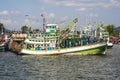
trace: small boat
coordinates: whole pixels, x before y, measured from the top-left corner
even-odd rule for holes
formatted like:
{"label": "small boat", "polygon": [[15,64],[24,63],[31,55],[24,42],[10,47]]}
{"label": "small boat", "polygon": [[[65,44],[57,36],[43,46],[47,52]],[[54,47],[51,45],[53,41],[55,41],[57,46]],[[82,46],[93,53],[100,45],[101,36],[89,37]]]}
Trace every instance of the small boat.
{"label": "small boat", "polygon": [[113,46],[112,38],[108,37],[107,46],[108,48],[112,48]]}
{"label": "small boat", "polygon": [[107,44],[108,48],[112,48],[113,47],[113,43],[109,42]]}
{"label": "small boat", "polygon": [[0,47],[0,51],[7,51],[8,49],[7,45],[5,44],[1,44]]}
{"label": "small boat", "polygon": [[103,36],[104,34],[104,38],[107,42],[107,46],[108,48],[112,48],[113,46],[113,42],[114,44],[113,39],[113,38],[109,36],[109,33],[108,32],[104,32]]}
{"label": "small boat", "polygon": [[7,35],[1,35],[0,38],[0,51],[7,51],[8,49],[8,45],[7,47],[8,40]]}
{"label": "small boat", "polygon": [[43,28],[46,29],[42,32],[36,33],[28,33],[27,36],[24,41],[23,45],[22,45],[20,50],[19,53],[20,54],[39,55],[86,55],[97,54],[101,54],[106,52],[106,42],[103,42],[90,40],[90,37],[86,36],[82,37],[79,37],[79,35],[77,35],[73,29],[74,29],[76,25],[75,25],[77,21],[77,18],[74,19],[74,20],[63,29],[59,29],[57,24],[45,24],[47,25]]}

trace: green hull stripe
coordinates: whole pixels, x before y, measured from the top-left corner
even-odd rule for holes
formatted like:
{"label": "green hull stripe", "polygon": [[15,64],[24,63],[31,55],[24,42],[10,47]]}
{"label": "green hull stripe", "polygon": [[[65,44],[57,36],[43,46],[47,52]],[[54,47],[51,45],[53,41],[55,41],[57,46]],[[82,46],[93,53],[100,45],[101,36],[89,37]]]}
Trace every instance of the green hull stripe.
{"label": "green hull stripe", "polygon": [[74,52],[74,54],[79,54],[84,55],[91,54],[95,54],[99,53],[97,54],[102,53],[106,50],[106,46],[107,45],[95,48],[85,50],[79,51]]}
{"label": "green hull stripe", "polygon": [[[108,46],[105,45],[98,47],[84,50],[77,51],[65,53],[65,55],[67,54],[70,55],[68,54],[79,55],[89,55],[96,54],[100,54],[106,51],[107,47]],[[33,51],[35,50],[30,50]],[[39,50],[39,52],[40,52],[40,51]],[[50,50],[50,52],[51,52],[51,51]]]}

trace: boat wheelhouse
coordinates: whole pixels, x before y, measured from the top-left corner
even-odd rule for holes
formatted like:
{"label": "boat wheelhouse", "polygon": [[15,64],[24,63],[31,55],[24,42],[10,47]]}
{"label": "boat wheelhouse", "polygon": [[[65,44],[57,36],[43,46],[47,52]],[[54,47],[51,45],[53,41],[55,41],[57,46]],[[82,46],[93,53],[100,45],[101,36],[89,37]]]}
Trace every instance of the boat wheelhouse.
{"label": "boat wheelhouse", "polygon": [[42,32],[34,34],[35,33],[31,33],[27,35],[27,39],[25,41],[26,50],[28,48],[38,50],[44,50],[49,49],[47,50],[51,49],[55,49],[57,47],[57,43],[58,37],[56,32],[57,26],[57,24],[47,24],[46,27],[46,31],[44,33]]}

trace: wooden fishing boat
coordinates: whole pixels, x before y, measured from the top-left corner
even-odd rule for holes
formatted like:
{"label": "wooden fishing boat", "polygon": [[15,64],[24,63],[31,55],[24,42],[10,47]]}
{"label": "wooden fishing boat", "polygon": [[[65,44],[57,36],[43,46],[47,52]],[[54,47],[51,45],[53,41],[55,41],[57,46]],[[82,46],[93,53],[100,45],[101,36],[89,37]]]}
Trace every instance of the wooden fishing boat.
{"label": "wooden fishing boat", "polygon": [[95,41],[93,42],[94,39],[92,40],[89,39],[91,38],[86,36],[82,37],[82,38],[77,35],[76,34],[74,30],[72,29],[74,29],[76,25],[75,25],[77,21],[77,18],[75,18],[71,23],[67,25],[67,27],[63,29],[59,29],[57,24],[46,24],[44,29],[46,29],[42,32],[36,33],[28,33],[26,38],[21,49],[19,53],[21,54],[44,55],[72,55],[70,54],[75,55],[81,55],[96,54],[100,54],[105,53],[106,49],[106,42]]}

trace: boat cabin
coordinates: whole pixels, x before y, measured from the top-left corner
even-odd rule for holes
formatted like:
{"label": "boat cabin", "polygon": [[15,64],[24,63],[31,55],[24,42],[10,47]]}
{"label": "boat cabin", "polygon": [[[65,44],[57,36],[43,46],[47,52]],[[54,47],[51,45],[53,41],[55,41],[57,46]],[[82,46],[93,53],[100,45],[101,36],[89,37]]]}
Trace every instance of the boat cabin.
{"label": "boat cabin", "polygon": [[47,24],[45,30],[46,28],[45,32],[35,33],[37,34],[30,33],[27,35],[27,39],[25,40],[26,48],[28,49],[30,49],[28,48],[37,50],[46,49],[44,50],[49,49],[47,50],[51,49],[55,49],[57,46],[57,42],[58,38],[57,40],[58,37],[56,33],[57,28],[58,28],[57,24]]}
{"label": "boat cabin", "polygon": [[57,24],[47,24],[46,27],[46,33],[53,34],[55,34],[58,28]]}

